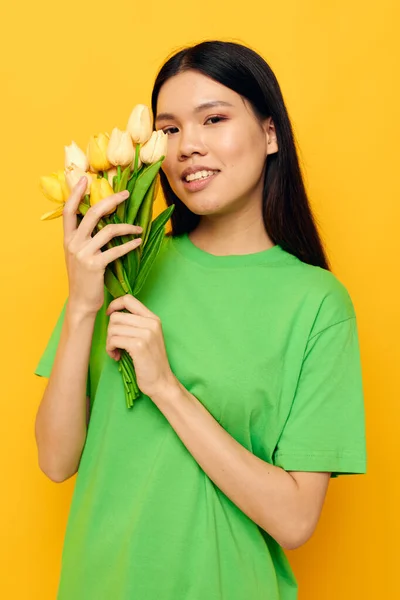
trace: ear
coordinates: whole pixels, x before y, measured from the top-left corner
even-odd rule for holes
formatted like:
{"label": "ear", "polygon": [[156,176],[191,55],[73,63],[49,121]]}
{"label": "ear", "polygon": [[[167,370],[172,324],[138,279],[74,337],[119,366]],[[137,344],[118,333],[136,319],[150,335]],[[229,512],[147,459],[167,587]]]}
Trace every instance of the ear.
{"label": "ear", "polygon": [[264,128],[266,137],[267,155],[272,154],[278,152],[278,145],[276,132],[274,123],[271,116],[264,122]]}

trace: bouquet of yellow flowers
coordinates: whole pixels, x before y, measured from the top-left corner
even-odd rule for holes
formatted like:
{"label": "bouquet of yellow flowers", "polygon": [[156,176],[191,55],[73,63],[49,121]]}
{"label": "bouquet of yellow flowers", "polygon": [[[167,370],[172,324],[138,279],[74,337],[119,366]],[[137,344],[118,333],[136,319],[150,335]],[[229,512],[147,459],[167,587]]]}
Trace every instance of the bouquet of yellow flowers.
{"label": "bouquet of yellow flowers", "polygon": [[[152,209],[159,185],[159,170],[167,152],[167,135],[161,130],[152,131],[152,118],[147,105],[137,104],[129,117],[126,132],[114,127],[111,134],[101,133],[90,137],[86,153],[74,142],[65,147],[65,169],[40,178],[40,188],[48,199],[59,204],[58,208],[42,215],[41,220],[48,220],[62,216],[65,203],[74,187],[83,175],[87,177],[87,188],[78,209],[81,220],[90,207],[109,195],[125,190],[129,190],[129,197],[100,219],[94,231],[95,234],[106,225],[114,223],[124,223],[142,226],[142,244],[106,266],[104,284],[114,299],[126,294],[137,295],[142,287],[160,250],[165,233],[165,226],[176,205],[171,205],[152,222]],[[139,393],[132,359],[127,351],[122,350],[119,365],[124,384],[127,407],[131,408]],[[105,247],[110,248],[134,239],[133,234],[113,238]]]}

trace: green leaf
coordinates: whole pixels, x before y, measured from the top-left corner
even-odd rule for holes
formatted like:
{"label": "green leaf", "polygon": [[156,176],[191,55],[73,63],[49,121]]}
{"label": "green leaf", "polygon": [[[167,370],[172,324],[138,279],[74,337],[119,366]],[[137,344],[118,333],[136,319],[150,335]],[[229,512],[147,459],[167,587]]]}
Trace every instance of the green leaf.
{"label": "green leaf", "polygon": [[121,178],[118,187],[116,191],[119,192],[124,190],[127,189],[127,184],[131,173],[130,169],[130,165],[129,165],[123,170]]}
{"label": "green leaf", "polygon": [[127,188],[130,193],[131,194],[134,188],[134,186],[139,175],[143,173],[148,170],[148,168],[152,165],[146,165],[142,164],[140,168],[135,172],[131,171],[130,178],[128,179]]}
{"label": "green leaf", "polygon": [[144,252],[142,258],[140,262],[140,267],[138,276],[136,277],[135,284],[133,288],[133,295],[136,296],[140,291],[150,272],[151,268],[159,253],[164,239],[165,233],[164,227],[162,227],[154,237],[146,252]]}
{"label": "green leaf", "polygon": [[115,265],[115,272],[117,276],[119,282],[123,289],[125,294],[131,293],[131,288],[128,281],[127,282],[127,277],[125,269],[122,262],[121,257],[119,257],[113,261]]}
{"label": "green leaf", "polygon": [[116,213],[118,216],[121,222],[123,222],[125,213],[125,202],[127,201],[124,201],[120,203],[119,204],[117,207]]}
{"label": "green leaf", "polygon": [[165,233],[165,224],[168,220],[176,205],[171,205],[153,221],[148,239],[143,249],[143,253],[141,257],[139,272],[135,280],[133,291],[133,295],[137,295],[142,287],[161,248]]}
{"label": "green leaf", "polygon": [[[139,256],[139,249],[143,242],[140,246],[130,251],[126,254],[121,257],[126,275],[127,280],[132,284],[132,283],[136,277],[140,261]],[[132,234],[126,234],[128,235],[117,236],[113,239],[118,240],[116,244],[120,245],[128,242],[134,239],[137,239],[137,236]],[[114,223],[118,224],[122,223],[117,214],[113,213],[113,219]]]}
{"label": "green leaf", "polygon": [[146,252],[146,247],[151,244],[152,241],[155,236],[160,228],[165,226],[174,210],[176,204],[173,204],[170,206],[157,216],[155,220],[152,222],[148,238],[144,246],[143,254],[147,253]]}
{"label": "green leaf", "polygon": [[[120,285],[123,289],[125,293],[131,293],[131,287],[127,279],[126,270],[124,264],[124,255],[115,259],[108,265],[112,270],[114,275],[117,279]],[[118,239],[122,236],[114,236],[110,241],[105,244],[106,249],[111,249],[120,245],[122,240]],[[111,215],[103,217],[105,225],[115,223],[118,218],[113,212]]]}
{"label": "green leaf", "polygon": [[151,246],[146,253],[143,254],[140,265],[139,273],[135,281],[133,292],[133,295],[136,296],[141,289],[144,283],[161,248],[165,234],[164,227],[158,231],[158,233],[153,239]]}
{"label": "green leaf", "polygon": [[108,290],[113,297],[113,298],[117,298],[126,294],[122,287],[118,280],[115,276],[110,267],[110,264],[106,268],[104,278],[105,285]]}
{"label": "green leaf", "polygon": [[132,175],[130,179],[128,180],[127,187],[126,189],[128,190],[130,194],[132,194],[137,176],[137,173],[136,175]]}
{"label": "green leaf", "polygon": [[78,209],[80,214],[84,216],[88,210],[89,210],[90,206],[84,202],[80,202]]}
{"label": "green leaf", "polygon": [[[124,171],[120,179],[119,180],[117,175],[115,191],[117,193],[126,189],[127,183],[128,178],[130,174],[130,167],[128,166]],[[121,221],[124,222],[127,208],[129,200],[129,196],[127,199],[122,202],[118,204],[116,212]]]}
{"label": "green leaf", "polygon": [[151,225],[152,216],[154,200],[154,191],[156,186],[158,173],[150,185],[149,189],[148,189],[138,212],[136,219],[136,224],[142,227],[143,231],[141,236],[143,240],[142,244],[142,248],[144,248],[150,229]]}
{"label": "green leaf", "polygon": [[127,255],[127,262],[126,267],[127,277],[130,283],[131,283],[131,287],[134,287],[134,282],[136,279],[138,273],[140,261],[140,256],[139,249],[137,248],[130,251]]}
{"label": "green leaf", "polygon": [[139,174],[137,178],[127,206],[126,221],[128,223],[133,224],[146,193],[160,169],[162,161],[164,158],[163,156],[159,161],[147,167]]}

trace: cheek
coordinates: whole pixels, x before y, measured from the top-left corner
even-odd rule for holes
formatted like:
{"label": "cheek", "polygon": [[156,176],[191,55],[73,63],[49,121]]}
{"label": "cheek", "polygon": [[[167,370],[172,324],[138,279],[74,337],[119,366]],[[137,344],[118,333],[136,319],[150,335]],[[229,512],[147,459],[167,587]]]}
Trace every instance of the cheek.
{"label": "cheek", "polygon": [[166,157],[163,162],[161,170],[162,170],[168,180],[170,187],[171,185],[172,191],[176,194],[177,194],[177,190],[175,184],[177,175],[176,172],[174,173],[172,165],[172,159]]}
{"label": "cheek", "polygon": [[235,186],[237,181],[242,185],[250,179],[251,180],[256,177],[263,165],[264,159],[261,151],[263,147],[261,140],[257,140],[257,137],[249,134],[243,137],[243,131],[234,133],[236,135],[225,135],[220,138],[218,142],[218,155],[230,180]]}
{"label": "cheek", "polygon": [[220,132],[210,144],[210,149],[212,148],[213,153],[218,157],[222,165],[229,167],[238,165],[243,155],[243,144],[238,142],[242,136],[235,128],[228,128],[222,133]]}
{"label": "cheek", "polygon": [[239,127],[228,127],[214,140],[215,150],[219,153],[221,161],[225,162],[227,166],[237,168],[242,171],[246,171],[250,165],[253,165],[256,158],[259,154],[262,147],[263,141],[258,130],[247,123]]}
{"label": "cheek", "polygon": [[162,164],[161,170],[162,170],[168,179],[172,178],[171,177],[172,169],[172,160],[170,156],[169,158],[167,153],[167,157],[164,160]]}

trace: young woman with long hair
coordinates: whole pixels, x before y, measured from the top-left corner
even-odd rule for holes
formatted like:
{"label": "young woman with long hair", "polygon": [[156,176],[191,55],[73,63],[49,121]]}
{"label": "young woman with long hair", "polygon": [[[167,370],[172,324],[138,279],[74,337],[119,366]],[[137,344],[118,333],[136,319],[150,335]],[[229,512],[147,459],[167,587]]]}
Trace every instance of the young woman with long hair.
{"label": "young woman with long hair", "polygon": [[[77,185],[64,209],[65,245],[70,294],[35,373],[50,378],[35,422],[40,466],[53,481],[63,481],[78,472],[65,539],[58,600],[296,600],[297,584],[284,550],[297,548],[310,538],[318,522],[331,477],[366,471],[366,458],[363,392],[356,315],[348,291],[330,269],[303,182],[291,124],[277,79],[264,59],[252,49],[234,42],[208,41],[180,50],[167,59],[156,77],[151,99],[155,127],[168,135],[168,152],[159,175],[167,205],[175,205],[168,234],[147,281],[136,299],[129,295],[111,302],[103,281],[105,265],[116,256],[99,251],[105,244],[105,232],[90,236],[98,219],[123,198],[116,193],[89,210],[78,227],[75,213],[85,186]],[[131,411],[125,407],[123,383],[117,366],[121,348],[132,355],[141,394]],[[118,225],[108,236],[128,233],[126,226]],[[131,249],[121,244],[120,254]]]}

